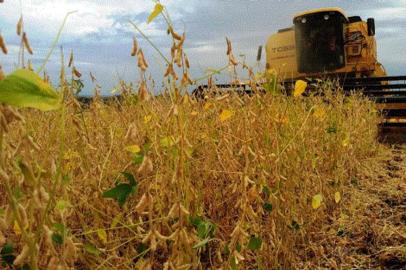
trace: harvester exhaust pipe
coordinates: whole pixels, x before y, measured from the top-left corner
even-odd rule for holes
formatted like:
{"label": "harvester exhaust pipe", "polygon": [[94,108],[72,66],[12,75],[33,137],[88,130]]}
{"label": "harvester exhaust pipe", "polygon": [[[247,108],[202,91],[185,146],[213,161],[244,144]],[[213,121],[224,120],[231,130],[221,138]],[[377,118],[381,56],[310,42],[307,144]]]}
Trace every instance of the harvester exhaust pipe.
{"label": "harvester exhaust pipe", "polygon": [[371,36],[375,36],[375,22],[374,18],[369,18],[367,19],[368,35]]}
{"label": "harvester exhaust pipe", "polygon": [[261,44],[258,48],[257,57],[257,62],[260,62],[262,57],[262,50],[263,46]]}

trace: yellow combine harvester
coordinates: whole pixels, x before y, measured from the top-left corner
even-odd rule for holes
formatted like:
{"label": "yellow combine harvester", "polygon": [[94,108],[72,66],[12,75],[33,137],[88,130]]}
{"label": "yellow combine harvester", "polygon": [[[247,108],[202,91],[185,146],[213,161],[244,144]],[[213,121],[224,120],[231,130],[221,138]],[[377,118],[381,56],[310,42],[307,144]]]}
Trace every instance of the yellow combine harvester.
{"label": "yellow combine harvester", "polygon": [[[321,8],[300,13],[293,17],[293,26],[281,30],[269,37],[266,46],[266,70],[275,71],[285,88],[290,89],[297,79],[310,81],[318,79],[329,78],[338,80],[345,91],[361,91],[377,102],[386,115],[386,124],[397,125],[404,125],[406,117],[406,76],[387,76],[384,67],[378,62],[375,34],[375,21],[371,18],[364,21],[358,16],[347,17],[341,8]],[[250,92],[249,84],[236,85],[227,84],[217,85],[218,88],[235,88],[239,91]],[[201,86],[195,90],[195,94],[202,95],[209,86]],[[261,46],[257,57],[259,62],[262,48]]]}
{"label": "yellow combine harvester", "polygon": [[292,79],[323,76],[331,74],[337,76],[341,75],[348,77],[375,77],[386,76],[386,73],[382,65],[378,62],[377,55],[377,49],[375,37],[375,26],[374,19],[368,19],[366,23],[359,16],[347,17],[340,8],[322,8],[301,13],[295,16],[293,20],[294,26],[280,30],[269,38],[266,44],[266,68],[276,70],[280,76]]}

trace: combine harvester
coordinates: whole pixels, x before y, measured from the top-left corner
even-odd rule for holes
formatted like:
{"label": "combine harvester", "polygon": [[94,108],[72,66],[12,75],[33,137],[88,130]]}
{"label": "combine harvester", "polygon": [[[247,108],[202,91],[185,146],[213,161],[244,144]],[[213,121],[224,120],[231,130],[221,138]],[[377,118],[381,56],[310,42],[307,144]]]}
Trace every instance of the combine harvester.
{"label": "combine harvester", "polygon": [[[406,129],[406,76],[387,76],[385,69],[377,60],[377,48],[375,36],[375,22],[373,18],[364,21],[358,16],[347,17],[341,8],[322,8],[304,12],[296,15],[293,20],[293,27],[282,29],[270,36],[266,44],[266,69],[276,71],[283,87],[290,90],[298,79],[313,83],[321,79],[336,79],[345,91],[360,91],[376,102],[385,115],[385,119],[382,125],[386,130],[395,128],[399,131]],[[227,89],[234,88],[240,91],[251,92],[249,84],[243,84],[238,85],[224,84],[215,86],[221,89]],[[195,95],[201,95],[209,86],[203,85],[194,90]],[[257,61],[261,58],[261,47],[259,48]]]}

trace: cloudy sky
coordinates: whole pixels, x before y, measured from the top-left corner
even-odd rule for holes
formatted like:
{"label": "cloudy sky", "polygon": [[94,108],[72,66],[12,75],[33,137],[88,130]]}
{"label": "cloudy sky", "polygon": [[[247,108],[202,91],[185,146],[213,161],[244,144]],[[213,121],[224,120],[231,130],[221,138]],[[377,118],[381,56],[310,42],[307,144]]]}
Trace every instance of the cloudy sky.
{"label": "cloudy sky", "polygon": [[[15,68],[19,44],[15,31],[15,26],[22,12],[24,16],[25,28],[35,53],[32,59],[35,67],[40,65],[62,22],[67,11],[78,10],[69,18],[60,41],[68,57],[68,52],[73,49],[77,67],[83,73],[86,86],[86,93],[90,93],[93,86],[88,75],[90,71],[94,74],[105,93],[109,93],[120,78],[130,81],[137,81],[138,75],[135,59],[129,56],[133,37],[136,33],[128,21],[131,20],[141,28],[164,53],[169,53],[169,42],[162,17],[147,25],[146,20],[154,5],[153,0],[22,0],[22,6],[18,0],[5,0],[0,6],[0,30],[8,45],[10,53],[6,56],[0,54],[0,63],[7,72]],[[376,19],[379,58],[391,75],[406,74],[406,64],[406,0],[360,0],[356,1],[344,0],[221,0],[163,0],[162,2],[167,8],[177,29],[181,32],[185,29],[187,36],[185,46],[192,65],[192,74],[195,78],[203,75],[208,68],[217,68],[227,64],[225,37],[232,39],[235,55],[244,55],[249,63],[254,64],[258,46],[264,44],[268,36],[278,29],[291,26],[293,14],[304,10],[321,7],[337,6],[343,8],[349,16],[359,15],[365,18],[372,17]],[[137,34],[140,44],[143,48],[150,66],[150,73],[159,81],[165,68],[164,63],[157,53]],[[56,79],[61,61],[57,50],[46,68]]]}

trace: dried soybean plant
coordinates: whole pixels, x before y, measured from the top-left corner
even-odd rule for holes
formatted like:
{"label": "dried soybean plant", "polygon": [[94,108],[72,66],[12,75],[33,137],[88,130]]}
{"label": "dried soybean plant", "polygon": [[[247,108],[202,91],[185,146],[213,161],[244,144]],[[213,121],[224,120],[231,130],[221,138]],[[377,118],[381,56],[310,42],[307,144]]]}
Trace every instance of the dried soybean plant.
{"label": "dried soybean plant", "polygon": [[[189,73],[190,64],[183,49],[186,34],[178,34],[171,23],[162,6],[158,3],[155,9],[159,10],[168,23],[168,32],[172,38],[172,44],[169,59],[164,58],[167,63],[167,67],[164,76],[169,81],[167,86],[171,99],[171,104],[167,113],[166,122],[173,127],[169,129],[172,135],[163,139],[163,144],[174,149],[179,154],[171,160],[166,161],[173,164],[173,169],[165,173],[169,178],[161,179],[160,188],[150,185],[145,191],[136,207],[137,212],[148,216],[148,226],[146,234],[142,239],[142,243],[147,244],[150,251],[155,252],[164,248],[168,252],[163,269],[194,268],[199,265],[197,253],[198,249],[192,247],[200,241],[195,230],[189,221],[190,217],[196,215],[195,191],[191,182],[190,177],[185,170],[188,157],[190,144],[186,134],[185,112],[182,105],[189,102],[188,96],[183,97],[187,90],[187,86],[192,84]],[[148,67],[143,51],[139,48],[138,43],[134,37],[131,55],[137,57],[141,78],[140,87],[138,92],[139,100],[144,101],[148,100],[149,96],[145,77],[145,73]],[[146,156],[139,169],[141,173],[145,168],[153,169],[153,161],[150,157]],[[153,221],[157,214],[163,215],[164,220],[159,222]],[[177,72],[182,72],[182,78],[180,82]],[[168,241],[173,243],[168,247]],[[149,266],[152,261],[146,261]]]}
{"label": "dried soybean plant", "polygon": [[[70,269],[77,258],[76,247],[66,226],[65,213],[66,207],[59,198],[60,194],[65,192],[61,182],[62,177],[59,166],[62,159],[50,156],[40,162],[38,158],[44,149],[34,138],[28,130],[26,119],[16,109],[4,104],[0,104],[0,176],[1,180],[0,189],[3,195],[0,200],[1,205],[0,214],[0,242],[1,254],[0,259],[1,267],[7,267],[18,269],[46,269],[48,264],[48,269]],[[24,29],[22,15],[17,24],[17,35],[21,36],[21,48],[18,61],[25,67],[24,50],[33,55],[33,52]],[[48,75],[44,74],[44,82],[28,82],[20,91],[29,91],[28,95],[44,94],[42,87],[46,87]],[[60,114],[60,127],[64,126],[65,110],[61,109]],[[37,98],[35,108],[41,107],[45,99]],[[64,148],[63,131],[60,140],[60,151]],[[28,69],[32,70],[31,62],[28,60]],[[0,80],[5,79],[1,70]],[[40,78],[33,72],[31,76],[36,77]],[[2,37],[1,39],[4,48],[6,48]],[[54,91],[50,86],[47,91]],[[32,90],[32,86],[37,88]]]}
{"label": "dried soybean plant", "polygon": [[[24,68],[25,68],[25,59],[24,54],[25,56],[25,50],[31,55],[33,55],[33,51],[29,41],[27,33],[24,30],[24,21],[22,13],[16,27],[16,32],[19,37],[20,37],[20,41],[19,60],[19,65]],[[32,68],[30,63],[29,66]]]}
{"label": "dried soybean plant", "polygon": [[148,90],[146,76],[145,74],[147,70],[148,66],[148,64],[146,60],[143,52],[141,48],[139,48],[137,40],[135,36],[133,38],[133,42],[131,52],[131,56],[137,58],[137,65],[140,71],[140,77],[138,91],[138,96],[139,100],[143,101],[147,101],[150,97],[150,94]]}
{"label": "dried soybean plant", "polygon": [[3,54],[8,54],[8,50],[4,39],[2,35],[1,34],[0,32],[0,48]]}
{"label": "dried soybean plant", "polygon": [[[8,51],[5,41],[3,37],[0,32],[0,48],[3,54],[7,54],[8,52]],[[1,63],[0,64],[0,81],[4,79],[5,77],[5,75],[2,68]]]}
{"label": "dried soybean plant", "polygon": [[80,93],[82,90],[84,86],[82,79],[81,80],[82,74],[75,65],[74,56],[73,50],[71,50],[69,57],[68,64],[68,68],[72,69],[71,70],[71,78],[70,85],[71,93],[72,95],[76,95]]}
{"label": "dried soybean plant", "polygon": [[[0,245],[9,252],[18,254],[12,261],[2,262],[11,264],[17,267],[30,267],[30,269],[43,269],[49,259],[57,265],[48,269],[70,268],[76,259],[76,248],[65,225],[64,214],[65,209],[61,205],[61,201],[57,200],[58,194],[61,190],[59,185],[61,176],[53,158],[48,166],[27,163],[27,160],[32,160],[42,149],[28,133],[14,140],[8,136],[11,125],[22,134],[26,133],[24,126],[25,120],[14,108],[1,104],[0,113],[1,124],[0,131],[1,140],[0,145],[0,176],[5,189],[6,197],[8,202],[3,215],[0,215]],[[50,179],[54,179],[54,183],[50,188],[47,183]],[[28,155],[25,149],[31,149]],[[43,167],[51,168],[45,171]],[[61,207],[55,207],[59,203]],[[15,241],[15,245],[10,244]]]}
{"label": "dried soybean plant", "polygon": [[[130,95],[124,95],[123,102],[105,104],[96,100],[88,108],[79,110],[73,99],[65,100],[64,113],[44,115],[27,110],[20,121],[0,120],[8,132],[1,149],[1,179],[9,179],[10,186],[24,191],[22,199],[14,194],[0,197],[1,204],[6,206],[5,197],[15,198],[16,208],[8,207],[0,216],[0,244],[12,241],[17,264],[21,266],[37,259],[39,269],[99,268],[118,269],[274,269],[281,265],[294,269],[298,262],[306,261],[310,266],[317,265],[317,256],[324,256],[323,246],[311,242],[320,235],[320,224],[328,224],[329,217],[339,214],[339,204],[333,198],[359,166],[352,161],[357,160],[367,167],[375,149],[374,138],[375,116],[368,112],[371,105],[361,100],[329,95],[327,104],[319,97],[300,98],[268,95],[240,96],[231,94],[197,101],[188,96],[187,89],[194,82],[190,77],[190,63],[185,51],[186,34],[177,32],[164,7],[157,3],[153,12],[156,18],[160,13],[168,24],[168,35],[172,42],[167,58],[159,51],[165,61],[164,86],[169,94],[155,97],[150,94],[154,88],[148,85],[148,62],[136,39],[132,40],[130,55],[136,58],[140,76],[137,100]],[[227,38],[227,68],[240,65],[233,55],[231,43]],[[132,85],[121,81],[120,86],[124,93],[132,93]],[[72,70],[72,78],[80,78],[73,70],[74,61],[72,53],[68,65]],[[324,199],[312,206],[312,197]],[[257,83],[255,74],[251,74],[252,83]],[[74,86],[66,84],[70,91]]]}

